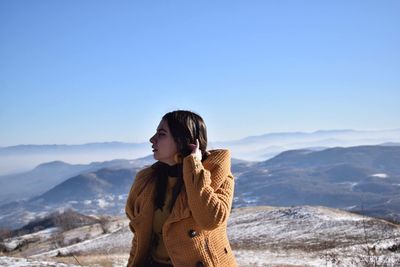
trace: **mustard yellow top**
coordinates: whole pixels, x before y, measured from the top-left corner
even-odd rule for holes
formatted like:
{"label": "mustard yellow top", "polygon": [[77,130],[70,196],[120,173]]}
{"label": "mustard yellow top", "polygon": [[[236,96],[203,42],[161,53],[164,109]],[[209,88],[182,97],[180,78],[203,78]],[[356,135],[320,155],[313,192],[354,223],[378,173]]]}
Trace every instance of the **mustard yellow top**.
{"label": "mustard yellow top", "polygon": [[154,260],[161,263],[171,264],[171,261],[165,246],[163,239],[162,232],[162,228],[165,222],[169,216],[171,211],[170,207],[172,199],[174,185],[178,182],[176,177],[168,177],[168,182],[166,192],[165,201],[164,205],[162,209],[156,209],[154,213],[153,226],[153,231],[154,237],[156,241],[152,247],[151,254]]}

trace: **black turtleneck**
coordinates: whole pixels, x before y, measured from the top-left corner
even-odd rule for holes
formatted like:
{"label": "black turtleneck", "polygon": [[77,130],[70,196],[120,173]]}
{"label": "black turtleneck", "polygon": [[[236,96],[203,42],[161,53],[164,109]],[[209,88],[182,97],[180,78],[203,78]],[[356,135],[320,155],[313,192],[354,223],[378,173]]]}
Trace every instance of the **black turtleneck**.
{"label": "black turtleneck", "polygon": [[158,162],[156,171],[157,175],[156,191],[155,200],[155,206],[160,209],[164,206],[165,200],[166,191],[168,182],[168,177],[174,177],[178,179],[173,189],[173,195],[171,204],[171,210],[180,191],[183,184],[183,164],[176,164],[172,166],[162,162]]}
{"label": "black turtleneck", "polygon": [[183,165],[181,164],[176,164],[171,166],[165,163],[163,163],[162,166],[162,173],[170,177],[182,177],[183,175]]}

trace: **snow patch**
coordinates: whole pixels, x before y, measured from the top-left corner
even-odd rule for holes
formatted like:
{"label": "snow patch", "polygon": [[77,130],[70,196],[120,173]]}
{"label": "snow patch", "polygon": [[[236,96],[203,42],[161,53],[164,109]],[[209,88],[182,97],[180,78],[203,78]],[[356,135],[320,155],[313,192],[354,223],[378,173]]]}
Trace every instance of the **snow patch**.
{"label": "snow patch", "polygon": [[36,260],[29,259],[25,258],[21,258],[11,257],[0,256],[0,266],[5,267],[29,267],[33,266],[54,267],[78,267],[77,265],[52,262]]}
{"label": "snow patch", "polygon": [[113,205],[113,204],[108,202],[104,199],[98,199],[97,202],[98,206],[103,209],[109,207]]}
{"label": "snow patch", "polygon": [[88,205],[92,204],[92,200],[84,200],[83,204],[84,202],[84,205]]}
{"label": "snow patch", "polygon": [[382,178],[386,178],[389,176],[387,174],[383,173],[378,173],[370,175],[373,177]]}

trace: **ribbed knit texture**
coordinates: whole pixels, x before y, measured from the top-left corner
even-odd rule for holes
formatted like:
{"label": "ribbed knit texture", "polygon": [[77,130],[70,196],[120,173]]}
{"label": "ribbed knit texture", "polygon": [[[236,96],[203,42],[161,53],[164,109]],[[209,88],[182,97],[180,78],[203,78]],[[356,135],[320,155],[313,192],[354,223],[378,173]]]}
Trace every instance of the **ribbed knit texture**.
{"label": "ribbed knit texture", "polygon": [[[229,244],[226,232],[227,221],[230,213],[234,189],[234,181],[230,168],[230,154],[228,150],[212,150],[204,162],[198,161],[192,154],[183,159],[183,171],[184,187],[177,199],[170,215],[163,226],[164,242],[174,266],[179,267],[194,267],[198,262],[202,262],[204,266],[225,267],[231,267],[236,266],[235,259]],[[154,196],[154,181],[151,168],[146,168],[137,174],[136,178],[128,197],[126,208],[127,215],[130,220],[130,227],[134,234],[128,266],[132,267],[141,266],[148,254],[150,243],[153,221],[154,204],[152,200]]]}

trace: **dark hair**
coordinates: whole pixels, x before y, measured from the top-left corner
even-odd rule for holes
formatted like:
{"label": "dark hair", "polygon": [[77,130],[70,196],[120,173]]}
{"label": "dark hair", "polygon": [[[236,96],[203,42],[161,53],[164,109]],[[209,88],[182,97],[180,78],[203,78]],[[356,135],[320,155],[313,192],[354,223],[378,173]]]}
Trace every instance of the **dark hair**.
{"label": "dark hair", "polygon": [[[206,150],[207,146],[207,131],[205,123],[201,116],[193,112],[184,110],[177,110],[165,114],[161,119],[166,121],[170,130],[172,137],[177,145],[177,149],[182,159],[191,154],[191,150],[188,144],[196,144],[196,139],[199,139],[199,148],[202,153],[202,160],[205,160],[207,156]],[[165,170],[169,168],[165,163],[158,162],[153,165],[153,169],[155,170],[156,186],[155,207],[162,209],[165,202],[166,189],[168,180],[166,176],[168,176],[168,172]],[[177,181],[173,189],[172,201],[170,209],[172,209],[177,197],[181,190],[183,184],[182,163],[178,163],[175,167],[179,169],[178,173]]]}
{"label": "dark hair", "polygon": [[178,151],[183,157],[188,156],[191,152],[188,146],[190,144],[196,144],[196,139],[198,139],[200,145],[199,147],[204,157],[207,146],[207,131],[206,126],[202,117],[195,113],[190,111],[182,110],[178,110],[167,113],[161,118],[166,121],[169,127],[171,133],[177,145]]}

